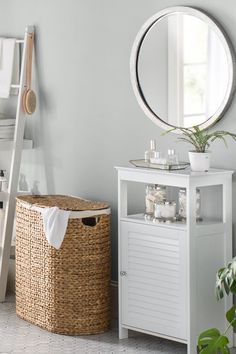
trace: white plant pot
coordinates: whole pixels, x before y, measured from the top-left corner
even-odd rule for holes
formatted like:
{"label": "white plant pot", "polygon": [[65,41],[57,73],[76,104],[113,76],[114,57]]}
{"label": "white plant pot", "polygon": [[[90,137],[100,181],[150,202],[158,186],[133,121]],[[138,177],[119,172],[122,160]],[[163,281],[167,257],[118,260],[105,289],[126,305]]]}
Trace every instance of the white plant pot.
{"label": "white plant pot", "polygon": [[209,170],[210,166],[210,161],[211,153],[209,152],[202,153],[193,151],[189,151],[189,159],[192,171],[201,172],[205,172]]}

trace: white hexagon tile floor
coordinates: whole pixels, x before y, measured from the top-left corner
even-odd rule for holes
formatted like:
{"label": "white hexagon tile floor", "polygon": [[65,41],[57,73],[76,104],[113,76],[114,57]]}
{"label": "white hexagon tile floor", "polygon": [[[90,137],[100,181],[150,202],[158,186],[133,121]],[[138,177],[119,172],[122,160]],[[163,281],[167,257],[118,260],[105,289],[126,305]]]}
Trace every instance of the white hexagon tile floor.
{"label": "white hexagon tile floor", "polygon": [[131,338],[119,341],[117,332],[115,329],[101,335],[83,336],[76,337],[53,334],[41,329],[18,318],[15,313],[15,306],[14,297],[8,297],[5,303],[0,304],[0,353],[3,354],[88,354],[92,353],[103,354],[121,353],[134,354],[143,354],[147,353],[164,354],[186,354],[186,346],[182,344],[173,342],[142,334],[133,332],[129,333]]}

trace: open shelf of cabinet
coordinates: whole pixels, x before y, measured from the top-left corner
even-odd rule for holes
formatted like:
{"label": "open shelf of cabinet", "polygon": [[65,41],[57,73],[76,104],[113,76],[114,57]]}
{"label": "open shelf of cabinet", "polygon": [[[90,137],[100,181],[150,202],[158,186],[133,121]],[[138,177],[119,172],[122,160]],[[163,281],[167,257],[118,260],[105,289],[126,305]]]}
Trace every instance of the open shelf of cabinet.
{"label": "open shelf of cabinet", "polygon": [[[179,229],[186,230],[187,228],[187,224],[183,222],[179,221],[169,223],[165,223],[146,220],[144,214],[138,213],[140,214],[136,214],[128,215],[125,217],[121,217],[120,220],[122,221],[138,223],[148,225],[152,225],[152,226],[168,228],[175,229]],[[214,227],[224,229],[225,225],[220,219],[214,218],[204,218],[204,219],[196,223],[196,228],[200,230],[204,228]]]}
{"label": "open shelf of cabinet", "polygon": [[[190,169],[179,171],[163,171],[126,167],[117,167],[118,175],[118,218],[119,236],[118,240],[119,262],[119,333],[120,339],[128,337],[128,329],[147,333],[187,344],[189,354],[196,353],[197,337],[202,330],[213,327],[223,330],[226,326],[225,313],[232,303],[232,297],[227,297],[218,303],[214,293],[216,271],[232,258],[232,177],[233,171],[219,170],[212,170],[202,173],[193,173]],[[133,182],[137,183],[166,185],[170,188],[186,188],[187,212],[186,223],[178,222],[165,224],[146,221],[143,214],[128,214],[128,185]],[[203,218],[202,222],[196,222],[196,188],[210,187],[222,186],[222,218]],[[228,335],[232,344],[233,334]],[[220,208],[218,203],[214,208]]]}

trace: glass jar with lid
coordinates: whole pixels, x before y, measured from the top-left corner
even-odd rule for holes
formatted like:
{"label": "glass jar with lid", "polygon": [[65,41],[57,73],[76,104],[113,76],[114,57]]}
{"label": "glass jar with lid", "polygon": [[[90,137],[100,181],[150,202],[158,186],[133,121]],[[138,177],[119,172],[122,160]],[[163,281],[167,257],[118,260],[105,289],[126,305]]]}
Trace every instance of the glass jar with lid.
{"label": "glass jar with lid", "polygon": [[154,207],[154,221],[159,222],[174,222],[176,219],[176,202],[174,201],[163,201],[161,202],[155,202]]}
{"label": "glass jar with lid", "polygon": [[[186,189],[182,188],[184,189],[179,189],[178,197],[179,207],[178,216],[181,221],[185,222],[187,217],[187,204],[186,193]],[[200,190],[198,187],[196,190],[196,221],[201,221],[201,197]]]}
{"label": "glass jar with lid", "polygon": [[179,209],[178,214],[180,220],[182,221],[186,221],[186,217],[187,209],[186,211],[187,206],[186,195],[186,189],[182,188],[184,189],[179,189],[178,198]]}
{"label": "glass jar with lid", "polygon": [[159,185],[155,184],[157,185],[147,185],[146,187],[145,206],[145,215],[146,219],[150,220],[153,218],[154,214],[154,203],[157,202],[162,202],[166,200],[166,186]]}
{"label": "glass jar with lid", "polygon": [[196,221],[202,221],[201,212],[201,198],[200,189],[197,188],[196,191]]}

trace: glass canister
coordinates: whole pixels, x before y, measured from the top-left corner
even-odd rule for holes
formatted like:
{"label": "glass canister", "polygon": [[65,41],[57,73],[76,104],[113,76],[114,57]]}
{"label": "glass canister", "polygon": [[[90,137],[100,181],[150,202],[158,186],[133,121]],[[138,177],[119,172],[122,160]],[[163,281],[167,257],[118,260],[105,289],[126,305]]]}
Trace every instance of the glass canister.
{"label": "glass canister", "polygon": [[167,162],[170,165],[174,165],[178,164],[179,160],[178,159],[178,155],[176,154],[174,149],[168,149]]}
{"label": "glass canister", "polygon": [[154,203],[157,202],[163,202],[166,198],[166,188],[165,186],[157,185],[147,185],[146,187],[145,206],[146,204],[145,215],[146,219],[150,220],[153,218],[154,214]]}
{"label": "glass canister", "polygon": [[197,188],[196,191],[196,221],[200,221],[202,220],[201,215],[201,198],[200,189]]}
{"label": "glass canister", "polygon": [[178,211],[179,219],[181,219],[183,221],[187,220],[186,219],[186,209],[187,205],[186,196],[186,189],[179,189],[178,197],[179,207],[179,213]]}
{"label": "glass canister", "polygon": [[175,219],[176,215],[176,202],[174,201],[166,201],[164,205],[163,212],[162,211],[162,216],[167,220],[171,220],[171,221]]}
{"label": "glass canister", "polygon": [[154,191],[155,198],[155,202],[158,201],[162,201],[166,200],[166,186],[160,185],[155,185],[155,193]]}
{"label": "glass canister", "polygon": [[160,220],[162,219],[162,215],[165,201],[164,203],[164,201],[158,201],[160,202],[156,202],[154,205],[154,219]]}
{"label": "glass canister", "polygon": [[147,185],[146,187],[145,204],[145,216],[147,219],[151,219],[154,211],[154,201],[153,197],[154,191],[154,185]]}
{"label": "glass canister", "polygon": [[154,220],[158,222],[174,222],[176,219],[176,202],[174,201],[163,201],[161,202],[155,202],[154,207]]}
{"label": "glass canister", "polygon": [[[186,189],[179,189],[178,199],[179,203],[179,219],[182,221],[186,221],[187,213],[187,206],[186,193]],[[196,191],[196,220],[198,221],[202,220],[201,217],[201,198],[200,189],[197,188]]]}

